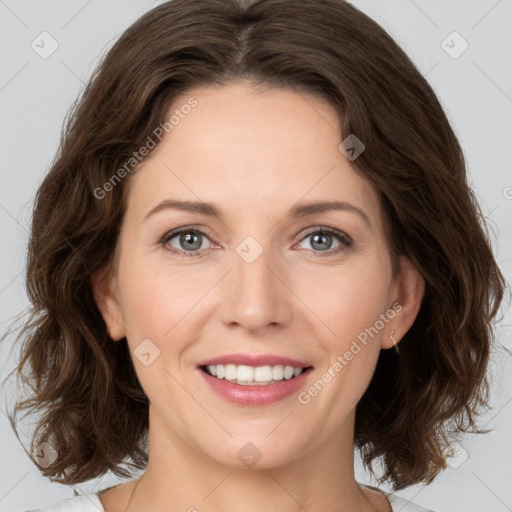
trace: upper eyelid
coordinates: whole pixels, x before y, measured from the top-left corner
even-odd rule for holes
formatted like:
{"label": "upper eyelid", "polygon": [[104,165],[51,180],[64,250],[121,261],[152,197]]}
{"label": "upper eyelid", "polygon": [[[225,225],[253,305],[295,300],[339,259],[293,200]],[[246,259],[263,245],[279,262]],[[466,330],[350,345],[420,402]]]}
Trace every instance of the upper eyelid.
{"label": "upper eyelid", "polygon": [[352,237],[344,231],[336,228],[332,228],[327,226],[315,226],[311,228],[306,228],[306,231],[304,233],[303,238],[313,233],[320,232],[326,232],[337,236],[344,237],[352,241]]}
{"label": "upper eyelid", "polygon": [[175,228],[165,232],[161,239],[162,240],[173,238],[178,235],[184,232],[192,231],[201,233],[202,235],[206,235],[210,239],[209,229],[202,227],[197,227],[193,226],[187,226]]}

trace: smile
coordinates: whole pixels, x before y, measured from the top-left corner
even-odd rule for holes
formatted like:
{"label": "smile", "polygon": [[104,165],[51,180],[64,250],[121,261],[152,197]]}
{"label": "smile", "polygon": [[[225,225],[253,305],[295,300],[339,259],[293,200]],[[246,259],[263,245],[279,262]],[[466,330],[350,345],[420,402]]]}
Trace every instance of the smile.
{"label": "smile", "polygon": [[228,364],[198,366],[199,373],[210,389],[223,399],[239,406],[262,406],[269,405],[282,400],[295,394],[305,385],[306,381],[312,373],[313,367],[309,366],[304,368],[287,365],[273,365],[255,366]]}
{"label": "smile", "polygon": [[223,364],[209,365],[201,367],[209,375],[218,379],[223,379],[241,385],[272,385],[285,380],[289,380],[297,377],[307,369],[288,365],[267,365],[254,367],[249,365]]}

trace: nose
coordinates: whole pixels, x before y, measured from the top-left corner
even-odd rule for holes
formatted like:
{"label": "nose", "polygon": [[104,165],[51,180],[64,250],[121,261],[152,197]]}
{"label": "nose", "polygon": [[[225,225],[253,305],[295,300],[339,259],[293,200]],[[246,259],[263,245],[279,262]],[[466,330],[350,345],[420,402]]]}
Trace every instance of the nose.
{"label": "nose", "polygon": [[222,321],[229,327],[238,326],[253,334],[261,334],[265,331],[279,329],[289,324],[293,315],[293,292],[287,287],[283,267],[276,260],[269,249],[265,249],[252,261],[235,252],[233,260],[233,268],[223,281],[221,312]]}

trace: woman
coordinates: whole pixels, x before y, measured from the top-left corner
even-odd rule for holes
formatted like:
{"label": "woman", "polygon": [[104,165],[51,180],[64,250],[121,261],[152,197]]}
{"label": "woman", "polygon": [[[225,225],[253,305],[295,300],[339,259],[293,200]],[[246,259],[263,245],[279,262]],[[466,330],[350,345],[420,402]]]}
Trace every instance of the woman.
{"label": "woman", "polygon": [[106,56],[69,120],[59,154],[37,195],[29,250],[28,291],[34,307],[32,319],[21,334],[25,339],[20,366],[34,385],[33,395],[15,409],[42,409],[32,448],[43,445],[56,454],[40,466],[43,474],[65,485],[83,482],[111,470],[119,476],[132,477],[128,467],[145,470],[138,479],[41,510],[125,512],[176,510],[293,510],[416,511],[424,509],[354,480],[354,445],[361,450],[365,464],[382,463],[381,479],[400,489],[419,482],[431,482],[444,466],[449,441],[475,426],[474,417],[486,402],[486,371],[492,334],[491,323],[499,307],[505,282],[491,251],[480,210],[468,185],[462,150],[433,91],[398,45],[372,20],[342,0],[304,1],[173,0],[154,8],[128,29]]}

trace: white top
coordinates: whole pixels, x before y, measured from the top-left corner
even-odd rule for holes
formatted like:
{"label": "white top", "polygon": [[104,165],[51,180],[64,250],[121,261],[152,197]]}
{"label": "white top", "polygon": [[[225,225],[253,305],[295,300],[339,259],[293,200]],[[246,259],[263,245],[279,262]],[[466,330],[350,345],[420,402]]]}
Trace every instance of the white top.
{"label": "white top", "polygon": [[[72,498],[64,500],[55,504],[25,512],[105,512],[97,493],[80,496],[76,496]],[[434,512],[395,495],[390,494],[380,491],[386,495],[392,507],[393,512]]]}

